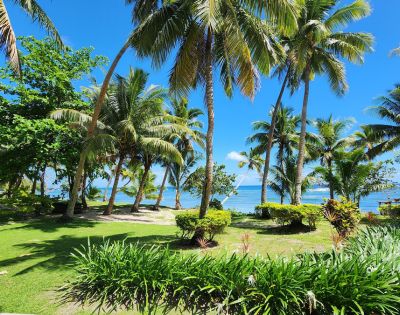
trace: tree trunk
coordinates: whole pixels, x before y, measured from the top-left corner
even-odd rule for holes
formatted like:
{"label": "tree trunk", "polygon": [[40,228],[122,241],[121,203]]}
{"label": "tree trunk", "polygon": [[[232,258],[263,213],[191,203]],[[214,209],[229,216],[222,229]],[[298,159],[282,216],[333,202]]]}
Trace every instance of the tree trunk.
{"label": "tree trunk", "polygon": [[330,161],[329,159],[327,165],[328,166],[329,178],[329,185],[330,199],[332,200],[334,199],[334,195],[333,180],[332,163],[331,159]]}
{"label": "tree trunk", "polygon": [[113,186],[110,198],[106,209],[103,213],[103,215],[110,215],[112,212],[115,200],[116,195],[118,188],[119,178],[121,173],[123,162],[125,157],[123,155],[121,156],[120,157],[118,163],[115,169],[115,174]]}
{"label": "tree trunk", "polygon": [[[280,165],[281,171],[284,175],[285,173],[283,162],[283,153],[284,147],[282,142],[280,142],[279,147],[278,157]],[[281,190],[280,203],[283,204],[284,202],[284,192],[285,184],[283,179],[281,185]]]}
{"label": "tree trunk", "polygon": [[85,193],[87,181],[87,174],[85,170],[84,169],[84,173],[82,183],[81,194],[82,208],[85,210],[89,209],[88,208],[88,206]]}
{"label": "tree trunk", "polygon": [[267,200],[267,193],[268,177],[270,160],[271,152],[273,144],[273,140],[276,123],[276,119],[279,109],[281,105],[282,98],[290,75],[290,70],[288,69],[287,73],[284,80],[278,97],[273,111],[269,133],[268,138],[264,168],[262,182],[261,203],[265,203]]}
{"label": "tree trunk", "polygon": [[115,175],[115,170],[111,170],[111,172],[109,180],[108,179],[107,184],[105,188],[103,198],[103,202],[108,201],[108,190],[110,186],[112,181],[113,181],[114,173]]}
{"label": "tree trunk", "polygon": [[35,176],[33,180],[31,191],[31,194],[34,195],[36,194],[37,184],[37,177]]}
{"label": "tree trunk", "polygon": [[304,162],[305,148],[305,143],[307,123],[307,109],[309,96],[310,74],[310,65],[308,64],[305,70],[305,76],[304,80],[305,86],[303,102],[302,108],[301,123],[301,129],[299,142],[298,155],[296,175],[295,186],[295,199],[294,201],[296,205],[301,204],[302,190],[302,179]]}
{"label": "tree trunk", "polygon": [[40,178],[40,194],[42,198],[45,196],[45,176],[46,168],[45,166],[42,170],[42,172]]}
{"label": "tree trunk", "polygon": [[156,203],[153,208],[155,210],[159,210],[160,204],[163,198],[163,193],[165,189],[166,182],[169,174],[170,169],[169,166],[166,166],[166,167],[163,179],[161,184],[159,194]]}
{"label": "tree trunk", "polygon": [[[209,204],[212,187],[213,175],[213,144],[214,122],[214,104],[213,79],[212,56],[212,32],[210,28],[208,29],[205,56],[206,61],[205,70],[205,77],[206,93],[205,97],[207,109],[208,119],[208,126],[206,138],[206,158],[205,179],[200,208],[199,217],[202,218],[206,215]],[[195,237],[200,237],[200,235],[195,235]]]}
{"label": "tree trunk", "polygon": [[180,193],[180,189],[178,186],[176,190],[175,203],[175,210],[180,210],[182,207],[180,200],[181,192]]}
{"label": "tree trunk", "polygon": [[139,209],[140,203],[142,199],[143,194],[147,178],[149,170],[150,170],[150,166],[145,166],[144,172],[141,180],[139,186],[138,192],[133,205],[131,209],[131,212],[139,212]]}
{"label": "tree trunk", "polygon": [[[114,60],[109,70],[106,75],[105,79],[102,85],[94,110],[92,117],[92,120],[89,126],[86,138],[86,141],[90,139],[93,136],[97,122],[99,116],[103,105],[110,81],[117,65],[124,54],[130,46],[131,40],[131,35],[127,41],[121,49]],[[74,181],[74,185],[68,205],[66,213],[63,215],[63,219],[67,220],[71,220],[73,217],[75,205],[78,197],[78,192],[81,181],[82,174],[84,167],[85,161],[87,156],[88,150],[82,149],[79,162]]]}

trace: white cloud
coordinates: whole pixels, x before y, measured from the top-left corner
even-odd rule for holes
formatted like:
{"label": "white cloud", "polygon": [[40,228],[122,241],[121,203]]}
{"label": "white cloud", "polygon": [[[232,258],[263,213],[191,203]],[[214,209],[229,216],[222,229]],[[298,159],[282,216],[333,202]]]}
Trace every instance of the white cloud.
{"label": "white cloud", "polygon": [[240,161],[244,161],[246,159],[241,155],[240,154],[240,153],[236,151],[232,151],[227,154],[226,159],[227,159],[240,162]]}

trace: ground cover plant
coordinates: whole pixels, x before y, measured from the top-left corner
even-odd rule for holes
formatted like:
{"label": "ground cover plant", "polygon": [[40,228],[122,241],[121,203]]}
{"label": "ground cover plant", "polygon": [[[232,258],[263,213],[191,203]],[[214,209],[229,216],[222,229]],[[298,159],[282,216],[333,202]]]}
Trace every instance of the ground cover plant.
{"label": "ground cover plant", "polygon": [[172,310],[189,311],[195,314],[203,314],[208,311],[231,314],[396,314],[400,306],[400,257],[396,254],[400,249],[400,234],[397,228],[389,226],[369,228],[350,240],[342,252],[334,250],[322,254],[308,253],[288,259],[283,258],[273,259],[236,254],[224,256],[196,255],[181,255],[167,248],[140,246],[123,242],[105,242],[99,245],[90,244],[74,252],[73,256],[78,276],[66,284],[62,289],[64,301],[72,301],[93,304],[100,310],[114,310],[121,307],[147,313],[154,313],[158,308],[167,312]]}

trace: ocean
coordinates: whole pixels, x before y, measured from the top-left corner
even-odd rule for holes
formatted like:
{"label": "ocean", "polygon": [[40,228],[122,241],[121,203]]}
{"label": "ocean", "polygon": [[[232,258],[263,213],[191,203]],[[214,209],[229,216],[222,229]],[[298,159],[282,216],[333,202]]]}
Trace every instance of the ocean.
{"label": "ocean", "polygon": [[[245,213],[250,213],[254,212],[254,208],[260,203],[261,186],[241,186],[238,190],[238,194],[230,197],[224,205],[224,209],[233,209]],[[377,213],[378,201],[383,201],[395,198],[400,198],[400,186],[392,189],[379,192],[373,193],[368,196],[361,199],[360,207],[363,212],[369,212],[369,211]],[[328,198],[329,192],[327,188],[316,187],[308,190],[303,196],[303,203],[317,204],[321,204],[325,198]],[[190,208],[198,206],[200,203],[200,199],[193,196],[188,193],[182,193],[181,199],[181,203],[184,208]],[[164,191],[162,206],[174,207],[175,203],[175,192],[173,188],[169,187]],[[133,203],[133,198],[128,196],[121,192],[119,192],[116,197],[116,202],[122,202]],[[268,188],[268,201],[279,202],[279,197]],[[143,204],[154,204],[155,200],[144,200]],[[226,197],[216,196],[219,200],[223,200]]]}

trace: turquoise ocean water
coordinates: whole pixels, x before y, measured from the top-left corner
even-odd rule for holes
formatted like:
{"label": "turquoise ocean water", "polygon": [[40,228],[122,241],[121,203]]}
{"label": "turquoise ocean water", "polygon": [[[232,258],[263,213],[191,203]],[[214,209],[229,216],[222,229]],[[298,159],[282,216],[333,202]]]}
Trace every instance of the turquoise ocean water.
{"label": "turquoise ocean water", "polygon": [[[234,209],[241,212],[248,213],[254,212],[254,208],[259,204],[261,191],[261,186],[241,186],[238,190],[238,194],[229,198],[224,205],[224,208],[229,209]],[[378,201],[382,201],[395,198],[400,198],[400,186],[392,189],[381,192],[373,193],[367,197],[362,198],[360,205],[361,210],[366,212],[368,211],[377,212]],[[328,197],[329,193],[327,188],[316,187],[311,189],[303,195],[303,203],[320,204]],[[181,197],[181,203],[184,208],[189,208],[197,206],[200,204],[200,199],[193,196],[188,193],[183,193]],[[162,205],[173,207],[175,203],[175,192],[173,188],[167,188],[164,193]],[[116,197],[116,202],[124,202],[133,203],[133,198],[119,192]],[[268,190],[268,197],[269,201],[279,201],[278,196],[270,190]],[[151,204],[155,202],[154,200],[144,200],[143,203],[147,204]],[[225,196],[217,196],[218,199],[223,200]]]}

